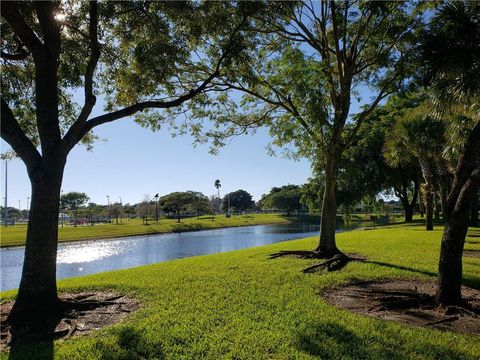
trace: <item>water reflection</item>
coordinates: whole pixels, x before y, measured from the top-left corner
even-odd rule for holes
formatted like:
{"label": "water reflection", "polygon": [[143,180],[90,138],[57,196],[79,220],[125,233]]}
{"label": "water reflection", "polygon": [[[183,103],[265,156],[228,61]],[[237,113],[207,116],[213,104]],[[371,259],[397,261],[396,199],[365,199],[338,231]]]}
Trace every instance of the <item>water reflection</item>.
{"label": "water reflection", "polygon": [[[58,248],[57,261],[57,279],[131,267],[165,261],[178,258],[229,251],[268,244],[298,238],[316,235],[319,230],[319,225],[294,224],[292,225],[267,225],[220,229],[172,234],[164,234],[105,240],[90,241],[60,244]],[[0,249],[1,273],[1,291],[18,287],[23,261],[24,247]]]}

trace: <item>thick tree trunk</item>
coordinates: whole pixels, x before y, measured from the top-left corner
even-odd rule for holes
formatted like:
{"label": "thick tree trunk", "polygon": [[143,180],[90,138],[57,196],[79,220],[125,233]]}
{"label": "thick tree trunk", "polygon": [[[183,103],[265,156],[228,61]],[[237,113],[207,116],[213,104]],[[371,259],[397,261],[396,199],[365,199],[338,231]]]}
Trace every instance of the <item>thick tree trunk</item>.
{"label": "thick tree trunk", "polygon": [[336,227],[336,213],[337,209],[335,191],[336,193],[336,167],[334,155],[329,154],[325,168],[325,189],[323,197],[320,231],[320,237],[319,244],[316,250],[316,252],[328,257],[340,253],[336,245],[335,235]]}
{"label": "thick tree trunk", "polygon": [[463,186],[457,185],[460,189],[456,191],[453,189],[448,198],[445,226],[442,239],[439,266],[438,288],[436,296],[437,304],[444,306],[461,304],[462,263],[463,251],[472,205],[473,195],[478,189],[478,184],[480,176],[480,170],[478,170],[477,179],[467,181]]}
{"label": "thick tree trunk", "polygon": [[465,146],[464,152],[459,159],[451,189],[447,201],[445,211],[445,226],[442,239],[439,266],[438,286],[436,296],[436,301],[439,306],[461,305],[462,299],[461,293],[462,275],[462,264],[463,250],[466,234],[468,230],[468,224],[472,206],[473,198],[478,192],[480,180],[480,122],[478,122],[471,133]]}
{"label": "thick tree trunk", "polygon": [[423,186],[420,186],[419,191],[419,196],[418,198],[419,202],[418,202],[420,217],[423,218],[424,218],[425,214],[424,193],[422,187]]}
{"label": "thick tree trunk", "polygon": [[405,217],[405,222],[413,222],[413,216],[415,208],[417,201],[419,189],[418,181],[414,180],[414,192],[411,201],[409,201],[408,196],[408,181],[404,181],[401,190],[399,189],[396,190],[396,194],[400,199],[401,202],[404,209]]}
{"label": "thick tree trunk", "polygon": [[59,202],[61,186],[65,161],[61,160],[47,165],[43,161],[42,168],[30,174],[32,190],[31,200],[30,219],[27,230],[25,253],[21,280],[16,301],[10,315],[9,320],[16,322],[25,320],[40,319],[48,316],[58,310],[58,302],[56,280],[56,260],[58,236]]}
{"label": "thick tree trunk", "polygon": [[430,161],[420,156],[419,160],[424,180],[423,189],[424,202],[426,217],[426,230],[433,230],[433,221],[434,201],[433,178],[433,173]]}
{"label": "thick tree trunk", "polygon": [[431,189],[428,184],[424,184],[424,188],[423,192],[424,198],[424,203],[426,222],[426,230],[433,230],[433,221],[434,199],[434,195],[432,190],[431,192]]}
{"label": "thick tree trunk", "polygon": [[478,215],[479,209],[479,197],[480,193],[477,189],[477,192],[473,198],[473,201],[471,210],[469,226],[473,227],[477,227],[480,226],[479,217],[479,213]]}
{"label": "thick tree trunk", "polygon": [[440,206],[439,197],[437,193],[435,191],[434,193],[434,215],[435,221],[440,221]]}
{"label": "thick tree trunk", "polygon": [[445,213],[446,209],[446,205],[448,196],[448,192],[451,186],[452,182],[452,175],[449,170],[447,162],[440,156],[437,161],[437,168],[440,179],[439,183],[440,191],[441,209],[443,221],[445,224],[446,218]]}
{"label": "thick tree trunk", "polygon": [[405,217],[405,222],[412,222],[413,220],[413,218],[414,208],[409,205],[404,205]]}

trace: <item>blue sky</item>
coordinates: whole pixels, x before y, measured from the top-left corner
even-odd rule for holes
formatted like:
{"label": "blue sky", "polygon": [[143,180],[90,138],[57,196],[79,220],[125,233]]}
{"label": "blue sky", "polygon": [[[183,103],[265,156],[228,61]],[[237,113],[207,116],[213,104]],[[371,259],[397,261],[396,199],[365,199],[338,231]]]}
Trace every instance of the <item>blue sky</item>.
{"label": "blue sky", "polygon": [[[94,128],[95,132],[101,139],[95,143],[93,151],[87,151],[84,146],[77,145],[69,155],[64,175],[63,192],[77,191],[86,193],[92,202],[106,204],[108,194],[111,202],[136,203],[142,201],[146,195],[152,197],[158,192],[160,196],[176,191],[192,190],[201,192],[208,196],[215,194],[214,179],[220,179],[222,186],[220,195],[240,189],[248,191],[256,201],[273,187],[289,184],[303,184],[311,174],[310,163],[306,160],[296,161],[279,157],[272,157],[267,154],[266,146],[271,141],[267,129],[259,129],[256,134],[239,136],[235,138],[216,155],[209,154],[207,145],[192,146],[193,138],[187,135],[173,138],[166,127],[158,132],[153,132],[138,125],[129,117]],[[20,159],[15,159],[8,162],[8,206],[19,207],[26,209],[27,199],[31,193],[29,181],[25,167]],[[3,161],[0,168],[1,176],[1,204],[3,207],[5,192],[5,165]],[[103,102],[100,98],[91,116],[103,114]],[[361,88],[362,97],[367,100],[372,94],[365,88]],[[359,111],[359,103],[352,101],[352,113]],[[1,153],[11,148],[1,140]],[[84,102],[78,91],[74,96],[79,103]]]}
{"label": "blue sky", "polygon": [[[215,156],[208,154],[208,146],[204,145],[192,148],[192,138],[188,136],[172,138],[167,129],[154,133],[135,124],[132,119],[128,118],[96,128],[96,134],[103,138],[95,144],[92,152],[79,145],[70,152],[64,175],[63,192],[77,191],[86,192],[93,202],[106,204],[108,194],[111,201],[118,201],[121,196],[123,204],[141,202],[145,195],[165,194],[175,191],[193,190],[202,192],[208,196],[217,192],[213,185],[216,178],[221,180],[221,195],[239,189],[247,190],[257,200],[272,187],[288,184],[302,184],[311,174],[309,161],[295,161],[277,157],[269,157],[265,148],[270,138],[266,130],[261,130],[254,135],[247,135],[234,138],[230,144],[220,150],[219,154]],[[30,195],[30,185],[25,168],[21,160],[15,159],[8,163],[8,205],[18,208],[18,201],[21,200],[21,208],[25,210],[27,199]],[[5,173],[2,160],[1,173],[1,188],[3,205]],[[6,151],[10,147],[2,140],[1,151]]]}

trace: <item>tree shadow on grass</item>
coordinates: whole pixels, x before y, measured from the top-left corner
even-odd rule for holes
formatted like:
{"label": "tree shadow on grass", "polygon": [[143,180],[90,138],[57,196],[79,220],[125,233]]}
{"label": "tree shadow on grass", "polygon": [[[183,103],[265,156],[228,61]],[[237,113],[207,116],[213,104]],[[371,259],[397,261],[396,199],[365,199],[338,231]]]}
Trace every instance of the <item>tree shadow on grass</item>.
{"label": "tree shadow on grass", "polygon": [[[436,277],[439,275],[435,272],[426,270],[422,270],[404,266],[388,263],[378,261],[366,260],[365,259],[364,263],[375,264],[384,267],[396,269],[406,271],[412,272],[432,277]],[[480,278],[475,277],[467,275],[464,275],[462,281],[463,285],[476,289],[480,289]]]}
{"label": "tree shadow on grass", "polygon": [[[35,359],[48,360],[54,359],[54,338],[48,338],[44,341],[38,342],[31,344],[20,344],[17,342],[13,342],[10,347],[8,357],[9,360],[31,359]],[[56,327],[60,320],[58,322],[52,321],[45,325],[45,331],[48,333],[53,333]],[[18,331],[14,328],[11,328],[12,337],[16,336],[15,332]]]}
{"label": "tree shadow on grass", "polygon": [[[412,339],[405,339],[405,343],[399,338],[399,333],[383,328],[380,336],[369,332],[364,335],[359,335],[340,324],[331,322],[312,324],[297,336],[297,348],[303,352],[324,359],[386,359],[390,360],[397,359],[404,359],[421,357],[427,359],[465,359],[469,357],[465,354],[451,349],[447,347],[429,344],[422,344],[417,342],[414,344],[409,343]],[[413,352],[409,355],[407,353],[408,350]],[[404,348],[400,345],[404,343],[406,344]],[[415,349],[411,349],[413,344]]]}
{"label": "tree shadow on grass", "polygon": [[146,338],[144,334],[140,331],[130,326],[129,326],[114,330],[115,342],[113,345],[105,342],[100,342],[94,345],[95,350],[98,354],[98,359],[105,360],[119,360],[142,359],[164,359],[162,343],[156,343]]}

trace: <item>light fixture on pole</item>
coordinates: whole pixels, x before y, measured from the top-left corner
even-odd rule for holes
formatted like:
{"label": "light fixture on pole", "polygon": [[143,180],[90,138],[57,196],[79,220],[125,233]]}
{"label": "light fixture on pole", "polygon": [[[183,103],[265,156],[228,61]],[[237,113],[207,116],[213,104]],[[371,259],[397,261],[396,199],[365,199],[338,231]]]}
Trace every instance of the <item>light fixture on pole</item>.
{"label": "light fixture on pole", "polygon": [[159,195],[158,193],[154,196],[156,203],[155,201],[156,206],[155,211],[155,217],[157,224],[158,222],[158,203]]}

